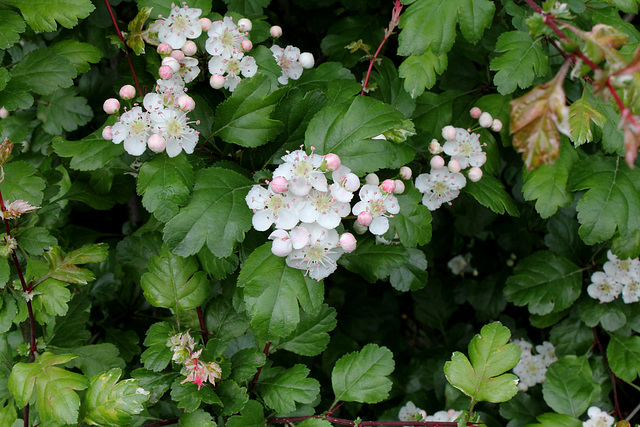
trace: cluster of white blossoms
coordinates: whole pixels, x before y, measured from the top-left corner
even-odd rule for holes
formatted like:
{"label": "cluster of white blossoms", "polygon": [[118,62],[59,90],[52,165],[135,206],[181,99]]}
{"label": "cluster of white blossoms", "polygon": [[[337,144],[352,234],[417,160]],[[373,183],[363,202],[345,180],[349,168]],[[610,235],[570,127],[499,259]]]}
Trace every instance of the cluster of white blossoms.
{"label": "cluster of white blossoms", "polygon": [[621,293],[623,301],[628,304],[640,301],[640,261],[638,258],[632,259],[621,260],[609,250],[607,254],[609,260],[603,266],[604,272],[595,272],[591,277],[591,284],[587,287],[587,291],[590,297],[597,299],[602,303],[610,302],[617,298]]}
{"label": "cluster of white blossoms", "polygon": [[419,408],[411,401],[409,401],[399,410],[398,419],[401,421],[414,421],[425,422],[430,421],[453,422],[462,414],[462,411],[456,411],[452,409],[445,411],[439,411],[431,415],[427,415],[426,411]]}
{"label": "cluster of white blossoms", "polygon": [[527,392],[528,388],[544,382],[547,369],[552,363],[558,360],[555,354],[555,347],[550,342],[546,341],[536,347],[537,354],[532,353],[533,346],[530,342],[521,339],[512,340],[519,347],[521,354],[519,363],[513,368],[513,372],[519,377],[518,389]]}
{"label": "cluster of white blossoms", "polygon": [[181,383],[191,382],[197,384],[199,390],[204,383],[208,381],[215,386],[215,380],[221,378],[222,372],[221,368],[216,362],[204,362],[199,359],[203,349],[195,351],[196,344],[194,339],[190,336],[189,332],[175,334],[167,340],[166,345],[173,352],[172,361],[185,366],[181,369],[181,374],[187,376]]}
{"label": "cluster of white blossoms", "polygon": [[605,412],[604,412],[598,407],[593,406],[588,409],[587,414],[590,419],[582,423],[582,427],[610,427],[614,425],[615,420],[612,416]]}
{"label": "cluster of white blossoms", "polygon": [[[434,156],[430,162],[431,169],[429,173],[424,173],[417,176],[415,182],[415,187],[423,193],[422,203],[429,209],[433,211],[441,207],[443,203],[449,203],[459,195],[460,191],[466,184],[466,178],[462,171],[470,167],[467,176],[471,181],[476,182],[480,180],[483,174],[481,168],[486,161],[486,154],[482,150],[482,145],[479,140],[479,135],[463,128],[457,128],[449,125],[442,128],[442,135],[446,142],[442,145],[435,139],[430,143],[429,150]],[[496,132],[502,130],[502,123],[497,119],[493,119],[489,113],[481,111],[477,106],[471,110],[471,116],[478,119],[481,127],[489,127]],[[443,153],[451,157],[448,164],[440,154]]]}
{"label": "cluster of white blossoms", "polygon": [[[353,212],[358,218],[358,223],[375,234],[383,234],[389,229],[388,216],[399,211],[399,205],[393,193],[401,186],[390,185],[387,179],[380,185],[369,183],[361,187],[359,178],[346,166],[342,165],[339,157],[331,153],[323,156],[314,153],[308,154],[302,150],[297,150],[282,157],[283,163],[277,167],[267,187],[254,185],[245,198],[248,207],[253,210],[252,224],[257,231],[265,231],[275,226],[276,230],[270,234],[269,239],[273,240],[272,251],[275,255],[286,258],[286,262],[290,267],[304,270],[310,277],[319,281],[333,273],[337,267],[337,261],[343,253],[355,250],[357,244],[353,234],[346,232],[341,235],[335,230],[346,216]],[[358,188],[360,200],[351,208],[350,204]],[[325,173],[330,173],[330,183]]]}

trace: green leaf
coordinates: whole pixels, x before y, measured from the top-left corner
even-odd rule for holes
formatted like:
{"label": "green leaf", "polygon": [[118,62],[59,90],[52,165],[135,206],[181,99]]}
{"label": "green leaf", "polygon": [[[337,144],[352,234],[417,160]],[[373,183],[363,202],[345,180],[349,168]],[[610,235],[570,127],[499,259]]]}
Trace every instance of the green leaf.
{"label": "green leaf", "polygon": [[78,24],[78,19],[86,18],[95,8],[90,0],[1,0],[0,4],[10,5],[19,8],[25,20],[34,31],[55,31],[57,28],[56,21],[66,28],[72,28]]}
{"label": "green leaf", "polygon": [[349,353],[341,357],[336,363],[332,371],[331,379],[336,401],[368,403],[376,403],[386,399],[393,384],[388,377],[392,372],[395,366],[392,353],[388,348],[379,346],[375,344],[367,344],[359,351]]}
{"label": "green leaf", "polygon": [[[6,68],[2,67],[1,69],[0,67],[0,92],[4,89],[11,78],[9,72]],[[0,11],[0,15],[2,11]],[[0,26],[2,25],[0,22]]]}
{"label": "green leaf", "polygon": [[618,377],[627,382],[633,382],[640,372],[640,337],[636,335],[628,337],[620,336],[615,334],[611,334],[609,343],[607,347],[607,358],[612,371]]}
{"label": "green leaf", "polygon": [[20,247],[30,254],[33,255],[42,255],[44,251],[52,246],[57,245],[57,239],[51,235],[47,229],[43,227],[31,227],[20,231],[20,234],[16,236]]}
{"label": "green leaf", "polygon": [[17,305],[14,296],[6,292],[2,292],[0,299],[0,334],[3,334],[8,331],[11,327],[18,311]]}
{"label": "green leaf", "polygon": [[620,156],[624,156],[625,152],[624,145],[624,130],[618,126],[622,119],[620,115],[615,109],[611,103],[604,100],[603,98],[594,96],[591,92],[586,92],[586,100],[593,105],[595,109],[604,115],[605,119],[602,128],[602,138],[601,142],[605,152],[610,153],[614,153]]}
{"label": "green leaf", "polygon": [[612,237],[617,229],[624,236],[640,230],[640,194],[637,188],[640,181],[640,173],[637,169],[631,170],[621,158],[593,155],[581,161],[572,169],[569,179],[568,188],[573,191],[580,191],[587,190],[577,204],[578,218],[581,225],[579,231],[580,236],[584,242],[590,245],[608,240]]}
{"label": "green leaf", "polygon": [[508,342],[511,335],[510,331],[499,322],[494,322],[482,327],[480,334],[474,335],[469,344],[469,360],[462,352],[454,352],[451,360],[445,363],[444,372],[450,384],[472,398],[472,405],[479,401],[486,401],[494,403],[504,402],[512,398],[517,392],[517,376],[504,373],[517,365],[520,359],[520,351],[516,345]]}
{"label": "green leaf", "polygon": [[613,5],[625,13],[636,13],[637,11],[638,5],[636,0],[606,0],[608,3]]}
{"label": "green leaf", "polygon": [[77,74],[74,66],[65,58],[59,55],[52,48],[40,48],[30,52],[19,61],[11,71],[12,81],[18,82],[34,92],[43,95],[48,95],[53,93],[59,88],[66,88],[73,85],[73,79]]}
{"label": "green leaf", "polygon": [[389,219],[389,232],[386,234],[392,239],[397,234],[403,246],[410,248],[429,243],[432,231],[431,222],[431,213],[428,208],[421,203],[422,199],[422,195],[419,190],[415,189],[412,183],[407,182],[404,193],[397,195],[397,200],[400,206],[400,212]]}
{"label": "green leaf", "polygon": [[245,198],[253,182],[236,172],[226,169],[212,167],[196,172],[195,183],[190,200],[173,219],[168,222],[164,228],[164,240],[175,254],[182,256],[195,255],[206,244],[210,251],[216,256],[222,258],[230,255],[236,242],[243,240],[245,232],[251,228],[252,211],[246,205]]}
{"label": "green leaf", "polygon": [[226,278],[230,274],[237,270],[239,263],[239,258],[235,253],[225,258],[219,258],[215,256],[206,248],[202,248],[197,255],[198,260],[203,270],[208,274],[219,280]]}
{"label": "green leaf", "polygon": [[166,222],[177,214],[180,206],[186,204],[190,194],[190,190],[194,183],[193,167],[189,162],[186,155],[180,155],[172,158],[161,153],[143,164],[139,171],[137,185],[137,193],[143,196],[142,203],[144,207],[161,221]]}
{"label": "green leaf", "polygon": [[131,372],[131,376],[136,379],[137,379],[140,387],[149,392],[149,396],[148,405],[153,405],[158,402],[163,395],[168,391],[171,385],[180,374],[177,372],[164,372],[156,373],[143,368],[139,368]]}
{"label": "green leaf", "polygon": [[374,283],[378,280],[383,280],[390,276],[392,271],[403,266],[406,259],[409,255],[407,248],[399,245],[392,245],[376,244],[373,238],[368,237],[359,240],[355,251],[348,254],[344,254],[339,260],[339,264],[351,271],[360,275],[370,283]]}
{"label": "green leaf", "polygon": [[59,89],[50,95],[43,96],[38,104],[37,117],[42,121],[43,129],[48,133],[52,135],[59,135],[63,130],[69,132],[75,130],[89,122],[93,117],[93,113],[87,102],[87,99],[81,96],[77,96],[78,91],[75,87]]}
{"label": "green leaf", "polygon": [[382,139],[371,139],[374,137],[402,125],[404,117],[398,110],[391,106],[370,97],[356,96],[351,103],[334,105],[322,109],[310,122],[305,135],[305,146],[309,150],[311,146],[315,146],[317,154],[324,154],[333,153],[339,155],[342,161],[346,165],[357,175],[375,171],[390,166],[395,159],[396,149],[392,143]]}
{"label": "green leaf", "polygon": [[206,427],[216,427],[217,425],[214,421],[212,416],[208,413],[201,409],[195,411],[190,413],[186,413],[180,416],[179,424],[177,425],[187,427],[193,426]]}
{"label": "green leaf", "polygon": [[141,361],[146,369],[156,372],[162,371],[171,361],[173,354],[170,348],[166,345],[167,341],[175,332],[173,328],[166,322],[159,322],[154,324],[147,330],[145,339],[143,344],[148,348],[141,354]]}
{"label": "green leaf", "polygon": [[181,382],[184,378],[182,377],[178,377],[171,386],[171,398],[177,402],[178,408],[182,408],[187,412],[193,412],[203,403],[210,404],[223,405],[220,399],[212,388],[208,386],[202,386],[199,390],[197,385],[191,382],[183,384]]}
{"label": "green leaf", "polygon": [[170,308],[176,313],[183,310],[194,309],[202,304],[208,294],[209,283],[204,272],[198,270],[198,264],[194,257],[184,258],[172,254],[167,247],[163,246],[160,255],[152,257],[149,264],[149,271],[141,277],[141,286],[144,291],[144,295],[148,302],[156,307]]}
{"label": "green leaf", "polygon": [[149,392],[138,386],[138,381],[131,379],[118,382],[122,373],[121,369],[116,368],[92,377],[83,402],[82,410],[85,415],[82,421],[89,424],[101,426],[109,425],[124,426],[131,424],[132,415],[140,413],[144,408],[143,403],[149,399]]}
{"label": "green leaf", "polygon": [[538,424],[530,424],[526,427],[579,427],[583,426],[583,422],[576,418],[572,417],[568,415],[553,413],[546,413],[537,417]]}
{"label": "green leaf", "polygon": [[604,115],[598,110],[587,100],[586,96],[588,89],[584,89],[582,97],[570,105],[569,110],[569,122],[571,129],[571,141],[577,146],[593,141],[593,135],[591,129],[591,121],[600,127],[604,126],[606,119]]}
{"label": "green leaf", "polygon": [[527,32],[521,31],[509,31],[501,34],[496,44],[495,52],[505,52],[491,61],[490,69],[497,72],[493,78],[499,92],[504,95],[515,91],[517,87],[525,89],[531,85],[536,76],[545,76],[548,70],[548,56],[543,52],[540,39],[533,40]]}
{"label": "green leaf", "polygon": [[456,23],[458,23],[463,36],[471,43],[475,43],[479,41],[485,29],[490,26],[495,10],[495,6],[493,2],[486,0],[417,0],[403,14],[400,21],[401,32],[399,36],[398,54],[403,56],[420,55],[430,49],[436,54],[445,53],[451,50],[456,36]]}
{"label": "green leaf", "polygon": [[396,268],[391,269],[390,274],[390,282],[393,287],[401,292],[414,291],[421,289],[427,284],[428,278],[428,274],[426,270],[428,265],[425,254],[421,250],[413,248],[406,248],[407,253],[403,264]]}
{"label": "green leaf", "polygon": [[[16,79],[17,80],[9,80],[4,88],[0,92],[0,103],[9,111],[13,111],[19,109],[27,109],[31,107],[34,101],[33,97],[28,92],[29,88],[20,81]],[[0,70],[4,70],[1,67]]]}
{"label": "green leaf", "polygon": [[400,77],[404,79],[404,89],[414,98],[418,97],[427,89],[431,89],[436,82],[436,74],[441,74],[446,70],[448,63],[446,54],[435,55],[430,48],[423,55],[411,55],[403,61],[398,70]]}
{"label": "green leaf", "polygon": [[502,183],[491,175],[485,175],[477,182],[468,181],[463,191],[471,195],[482,205],[489,208],[495,213],[502,214],[506,212],[510,215],[515,217],[519,217],[519,211],[515,202],[506,192]]}
{"label": "green leaf", "polygon": [[271,241],[257,248],[247,259],[238,277],[238,286],[243,288],[243,294],[248,313],[251,318],[251,325],[255,330],[258,336],[269,341],[287,336],[295,329],[300,321],[298,303],[306,313],[315,313],[320,309],[324,294],[324,287],[322,282],[317,282],[305,276],[303,271],[287,266],[285,259],[271,254]]}
{"label": "green leaf", "polygon": [[276,347],[284,349],[303,356],[314,356],[318,355],[324,351],[329,343],[330,337],[328,333],[336,327],[336,311],[333,307],[323,304],[321,310],[313,316],[301,311],[300,318],[300,322],[295,330],[289,335],[280,340]]}
{"label": "green leaf", "polygon": [[299,427],[332,427],[332,425],[329,421],[316,418],[310,418],[305,420],[297,425]]}
{"label": "green leaf", "polygon": [[0,184],[0,188],[5,204],[15,200],[21,199],[26,201],[35,206],[40,206],[43,199],[43,191],[46,185],[43,179],[39,176],[34,176],[37,172],[35,168],[29,164],[23,161],[16,161],[3,165],[5,179]]}
{"label": "green leaf", "polygon": [[[535,417],[543,411],[544,411],[545,407],[539,400],[526,393],[519,393],[507,402],[500,404],[499,412],[501,416],[509,420],[513,420],[508,423],[509,427],[513,424],[521,426],[535,421]],[[517,422],[513,422],[514,419]]]}
{"label": "green leaf", "polygon": [[258,368],[264,365],[266,361],[266,355],[262,352],[254,348],[246,348],[237,352],[231,357],[232,367],[232,372],[230,378],[238,382],[249,380],[256,374]]}
{"label": "green leaf", "polygon": [[273,82],[261,73],[249,79],[245,79],[240,83],[229,98],[218,106],[216,110],[213,134],[219,137],[226,142],[233,143],[246,147],[257,147],[273,140],[283,129],[282,122],[269,118],[278,102],[285,92],[284,90],[274,91]]}
{"label": "green leaf", "polygon": [[83,285],[96,278],[90,270],[82,268],[78,268],[77,264],[99,263],[105,260],[108,255],[108,245],[104,243],[86,245],[63,256],[60,246],[53,246],[44,256],[49,266],[49,271],[45,277],[56,279],[68,283]]}
{"label": "green leaf", "polygon": [[[0,49],[7,49],[20,40],[20,34],[25,31],[26,27],[25,23],[18,13],[8,10],[0,10]],[[0,90],[2,89],[0,85]]]}
{"label": "green leaf", "polygon": [[33,307],[36,311],[41,310],[53,316],[63,316],[68,312],[68,307],[67,303],[71,300],[71,293],[64,282],[53,279],[48,279],[38,284],[36,290],[37,292],[33,299]]}
{"label": "green leaf", "polygon": [[241,412],[241,415],[237,415],[229,418],[226,424],[226,427],[264,427],[265,423],[264,410],[261,404],[255,400],[249,400]]}
{"label": "green leaf", "polygon": [[85,296],[76,293],[69,303],[66,315],[62,318],[55,319],[55,323],[51,323],[47,324],[47,330],[48,344],[57,347],[72,347],[81,346],[91,338],[91,334],[86,327],[89,323],[89,315],[91,308],[90,300]]}
{"label": "green leaf", "polygon": [[102,138],[102,130],[108,125],[113,125],[115,122],[115,118],[110,118],[102,127],[81,140],[75,141],[70,141],[57,137],[53,138],[52,145],[57,154],[62,157],[71,157],[70,168],[82,171],[91,171],[105,167],[110,161],[124,153],[123,145],[115,144]]}
{"label": "green leaf", "polygon": [[98,48],[88,43],[81,42],[76,40],[63,40],[51,46],[52,49],[61,56],[67,58],[76,69],[77,73],[80,74],[86,73],[90,68],[90,63],[98,63],[102,57],[102,51]]}
{"label": "green leaf", "polygon": [[578,303],[578,313],[582,321],[589,327],[594,327],[599,324],[606,330],[611,332],[621,329],[627,322],[627,318],[621,305],[616,303],[608,303],[604,304],[590,297],[586,297]]}
{"label": "green leaf", "polygon": [[555,411],[561,414],[569,415],[575,418],[580,417],[600,394],[600,385],[595,382],[592,377],[592,371],[586,357],[567,356],[549,366],[546,375],[546,379],[543,385],[543,396],[546,403]]}
{"label": "green leaf", "polygon": [[224,0],[224,2],[227,6],[229,11],[237,12],[245,16],[250,17],[255,17],[263,15],[263,8],[267,7],[271,0]]}
{"label": "green leaf", "polygon": [[[8,386],[19,408],[26,406],[30,401],[34,388],[37,388],[36,406],[42,421],[63,424],[73,424],[77,423],[80,400],[74,390],[82,390],[88,387],[89,383],[88,379],[81,374],[70,372],[54,365],[64,364],[75,358],[73,354],[54,355],[48,351],[36,356],[34,363],[18,363],[14,365],[9,377]],[[57,397],[52,401],[51,396]]]}
{"label": "green leaf", "polygon": [[558,159],[552,164],[544,164],[536,169],[524,172],[524,183],[522,189],[525,200],[531,201],[536,200],[535,208],[542,218],[548,218],[556,213],[559,208],[563,208],[569,205],[573,200],[574,196],[567,188],[567,184],[572,167],[578,162],[578,155],[574,148],[567,142],[563,141],[561,145],[560,153]]}
{"label": "green leaf", "polygon": [[289,413],[295,411],[296,407],[296,402],[308,404],[312,403],[316,398],[320,391],[320,383],[316,380],[312,378],[307,378],[310,371],[305,365],[297,364],[277,376],[258,381],[260,388],[260,392],[266,405],[279,413]]}
{"label": "green leaf", "polygon": [[[160,14],[164,17],[168,17],[171,11],[171,2],[167,2],[163,0],[136,0],[139,9],[146,7],[153,8],[151,12],[151,16],[156,17]],[[201,16],[207,16],[211,11],[211,0],[186,0],[186,4],[190,7],[194,8],[198,8],[202,10]],[[180,2],[180,8],[182,2]]]}
{"label": "green leaf", "polygon": [[559,357],[572,354],[584,354],[590,349],[594,339],[593,330],[585,325],[578,316],[572,316],[553,326],[549,334],[549,338],[556,348],[556,355]]}
{"label": "green leaf", "polygon": [[221,340],[226,341],[243,335],[249,327],[250,321],[244,312],[238,312],[234,307],[232,302],[229,298],[221,297],[217,297],[209,302],[205,314],[205,321],[212,335]]}
{"label": "green leaf", "polygon": [[582,270],[577,266],[567,259],[552,252],[546,251],[539,251],[519,262],[514,271],[515,274],[507,279],[504,293],[507,300],[519,306],[528,305],[529,313],[543,315],[563,310],[571,306],[581,293]]}
{"label": "green leaf", "polygon": [[71,351],[78,356],[67,364],[67,367],[76,367],[82,371],[87,377],[92,377],[113,368],[119,368],[124,369],[126,365],[123,359],[119,357],[119,350],[113,343],[104,343],[93,344],[67,349],[66,350]]}

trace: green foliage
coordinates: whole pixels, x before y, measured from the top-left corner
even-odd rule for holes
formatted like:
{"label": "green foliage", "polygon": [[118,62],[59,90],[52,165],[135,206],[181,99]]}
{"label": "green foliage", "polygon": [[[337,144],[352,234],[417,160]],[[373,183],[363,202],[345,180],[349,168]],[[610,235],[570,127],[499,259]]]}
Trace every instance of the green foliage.
{"label": "green foliage", "polygon": [[279,413],[286,413],[293,412],[296,407],[296,402],[309,404],[315,400],[320,390],[320,385],[318,381],[312,378],[307,378],[310,371],[305,365],[298,364],[273,377],[266,378],[260,381],[260,392],[266,405]]}
{"label": "green foliage", "polygon": [[609,343],[607,347],[606,353],[611,369],[616,376],[628,382],[634,381],[638,374],[639,363],[640,337],[636,336],[627,337],[611,334]]}
{"label": "green foliage", "polygon": [[63,131],[73,131],[89,122],[93,116],[92,112],[84,97],[77,96],[78,91],[74,88],[58,89],[54,94],[41,97],[42,103],[38,105],[37,117],[43,122],[43,127],[46,132],[53,135],[57,135]]}
{"label": "green foliage", "polygon": [[316,314],[308,314],[302,310],[300,314],[300,322],[295,330],[290,334],[279,341],[277,347],[284,349],[303,356],[315,356],[323,352],[326,348],[330,340],[329,332],[333,330],[336,326],[336,312],[333,308],[323,304],[321,309]]}
{"label": "green foliage", "polygon": [[414,99],[423,93],[425,89],[431,89],[436,82],[436,74],[441,74],[446,70],[448,63],[446,54],[435,55],[431,50],[427,50],[423,55],[412,55],[403,61],[398,70],[399,76],[404,79],[404,88]]}
{"label": "green foliage", "polygon": [[56,22],[66,28],[72,28],[78,24],[78,19],[86,18],[95,8],[90,0],[51,0],[46,2],[42,2],[26,0],[2,0],[0,3],[12,6],[19,8],[25,20],[34,31],[55,31],[57,28]]}
{"label": "green foliage", "polygon": [[2,10],[0,13],[0,49],[6,49],[10,47],[14,44],[19,41],[19,34],[25,31],[26,26],[24,20],[15,12],[8,10]]}
{"label": "green foliage", "polygon": [[600,385],[595,382],[592,377],[593,374],[586,357],[566,356],[549,367],[543,387],[543,393],[545,401],[550,407],[560,414],[565,414],[576,418],[583,414],[600,393]]}

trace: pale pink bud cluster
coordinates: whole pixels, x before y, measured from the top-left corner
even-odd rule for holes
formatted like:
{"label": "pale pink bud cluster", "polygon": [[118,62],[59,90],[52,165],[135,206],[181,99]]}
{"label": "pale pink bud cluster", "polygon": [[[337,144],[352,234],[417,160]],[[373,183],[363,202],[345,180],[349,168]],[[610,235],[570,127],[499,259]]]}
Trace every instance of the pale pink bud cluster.
{"label": "pale pink bud cluster", "polygon": [[396,185],[394,180],[389,179],[386,179],[380,184],[380,188],[383,192],[388,193],[394,193]]}
{"label": "pale pink bud cluster", "polygon": [[170,45],[166,43],[160,43],[157,48],[157,52],[162,55],[167,55],[171,53],[172,51],[172,49]]}
{"label": "pale pink bud cluster", "polygon": [[480,126],[484,128],[488,128],[492,126],[493,122],[493,117],[487,112],[483,112],[478,119],[479,121]]}

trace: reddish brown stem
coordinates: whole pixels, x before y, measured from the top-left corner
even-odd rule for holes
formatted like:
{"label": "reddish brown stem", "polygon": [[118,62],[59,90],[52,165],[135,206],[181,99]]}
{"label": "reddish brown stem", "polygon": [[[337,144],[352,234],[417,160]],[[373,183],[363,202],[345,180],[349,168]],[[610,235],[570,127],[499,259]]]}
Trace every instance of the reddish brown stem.
{"label": "reddish brown stem", "polygon": [[591,329],[593,330],[594,340],[597,345],[600,352],[603,358],[604,362],[609,374],[611,380],[614,398],[614,402],[616,417],[619,419],[623,419],[618,400],[617,390],[616,383],[616,377],[610,368],[606,354],[600,341],[595,327]]}
{"label": "reddish brown stem", "polygon": [[133,77],[136,89],[138,94],[144,95],[140,87],[138,79],[129,54],[126,47],[126,42],[120,30],[113,12],[108,0],[103,0],[107,8],[112,21],[116,30],[117,35],[124,45],[124,52],[131,72]]}
{"label": "reddish brown stem", "polygon": [[[288,417],[276,418],[270,418],[266,420],[267,424],[287,424],[295,422],[300,422],[310,418],[315,418],[329,421],[329,422],[340,425],[353,426],[422,426],[435,427],[454,427],[458,425],[458,422],[427,421],[361,421],[356,424],[356,422],[351,420],[337,418],[329,416],[324,416],[319,415],[315,416]],[[467,423],[467,426],[479,426],[484,425],[484,423]]]}
{"label": "reddish brown stem", "polygon": [[[263,366],[260,366],[257,371],[253,378],[250,386],[248,391],[250,392],[253,391],[261,373],[262,367]],[[271,343],[272,342],[266,342],[264,350],[264,354],[268,356]]]}
{"label": "reddish brown stem", "polygon": [[205,346],[206,346],[209,340],[208,332],[206,326],[206,324],[201,307],[197,307],[196,309],[202,333],[203,339]]}

